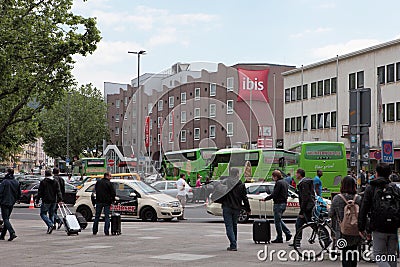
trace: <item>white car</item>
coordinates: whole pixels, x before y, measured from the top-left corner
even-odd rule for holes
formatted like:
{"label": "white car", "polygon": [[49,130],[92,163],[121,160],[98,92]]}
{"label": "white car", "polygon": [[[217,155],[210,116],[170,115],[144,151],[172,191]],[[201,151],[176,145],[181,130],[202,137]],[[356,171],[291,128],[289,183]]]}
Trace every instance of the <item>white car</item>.
{"label": "white car", "polygon": [[[166,181],[158,181],[151,184],[151,186],[164,193],[169,195],[173,197],[176,197],[178,193],[177,184],[176,186],[176,181],[172,180],[168,180]],[[193,191],[189,184],[188,185],[185,181],[186,201],[189,202],[193,201]]]}
{"label": "white car", "polygon": [[[135,218],[139,218],[145,221],[157,221],[157,219],[164,219],[166,222],[182,215],[182,207],[180,203],[177,199],[160,192],[157,190],[141,181],[134,180],[112,179],[111,182],[116,190],[117,199],[115,205],[112,205],[111,209],[123,215],[131,216]],[[91,221],[95,213],[95,209],[92,202],[92,195],[94,191],[96,181],[92,181],[84,184],[84,185],[76,194],[77,199],[74,206],[77,212],[80,212],[87,221]]]}
{"label": "white car", "polygon": [[[249,216],[247,215],[245,210],[243,209],[240,211],[239,220],[240,223],[244,223],[248,221],[249,217],[253,217],[257,218],[261,215],[262,216],[273,217],[273,200],[262,202],[258,201],[264,198],[272,193],[275,183],[273,182],[262,182],[258,183],[245,183],[246,188],[250,206],[251,210],[251,215]],[[284,212],[283,217],[297,217],[300,211],[299,200],[298,196],[293,187],[289,187],[289,194],[288,198],[286,211]],[[209,202],[207,209],[207,213],[217,216],[222,216],[222,208],[220,203]],[[330,207],[331,201],[327,199],[324,199]]]}

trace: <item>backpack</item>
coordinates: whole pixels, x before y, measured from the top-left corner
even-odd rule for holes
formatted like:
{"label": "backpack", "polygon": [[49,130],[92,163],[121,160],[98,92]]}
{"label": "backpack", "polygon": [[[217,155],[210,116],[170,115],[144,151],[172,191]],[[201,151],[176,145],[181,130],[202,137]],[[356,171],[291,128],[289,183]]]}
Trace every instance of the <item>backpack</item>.
{"label": "backpack", "polygon": [[344,214],[343,219],[341,222],[339,219],[340,231],[343,235],[355,236],[359,236],[358,225],[358,220],[359,206],[355,201],[358,195],[356,194],[353,199],[354,200],[348,200],[341,194],[338,195],[344,200],[346,204],[344,208]]}
{"label": "backpack", "polygon": [[374,191],[374,195],[373,197],[374,201],[372,213],[372,223],[374,228],[382,231],[389,232],[396,231],[400,226],[400,189],[396,185],[392,184],[387,184],[383,187],[376,187]]}

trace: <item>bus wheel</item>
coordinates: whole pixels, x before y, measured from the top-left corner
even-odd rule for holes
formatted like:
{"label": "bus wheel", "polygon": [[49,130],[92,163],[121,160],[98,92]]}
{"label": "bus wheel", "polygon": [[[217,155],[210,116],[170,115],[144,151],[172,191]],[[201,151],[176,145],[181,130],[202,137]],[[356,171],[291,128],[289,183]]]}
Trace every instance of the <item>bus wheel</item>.
{"label": "bus wheel", "polygon": [[240,211],[238,218],[238,222],[241,223],[247,223],[249,219],[249,215],[247,214],[246,210],[242,208]]}
{"label": "bus wheel", "polygon": [[86,220],[87,221],[91,221],[93,216],[92,212],[90,208],[84,205],[83,206],[79,206],[76,211],[82,214],[82,215]]}
{"label": "bus wheel", "polygon": [[143,221],[153,221],[153,222],[157,221],[157,215],[153,208],[149,207],[147,207],[143,209],[141,213],[141,217]]}

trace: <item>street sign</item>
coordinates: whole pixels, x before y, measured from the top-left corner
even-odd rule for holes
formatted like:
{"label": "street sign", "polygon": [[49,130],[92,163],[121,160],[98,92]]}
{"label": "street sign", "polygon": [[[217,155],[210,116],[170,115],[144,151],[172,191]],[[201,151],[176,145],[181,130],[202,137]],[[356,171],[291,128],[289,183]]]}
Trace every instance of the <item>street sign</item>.
{"label": "street sign", "polygon": [[394,162],[394,158],[393,141],[391,140],[383,140],[382,143],[382,162],[386,163],[390,163],[393,164]]}
{"label": "street sign", "polygon": [[107,164],[107,166],[111,167],[114,166],[115,162],[113,159],[108,159]]}
{"label": "street sign", "polygon": [[375,151],[374,153],[374,157],[376,160],[380,160],[382,158],[381,151]]}

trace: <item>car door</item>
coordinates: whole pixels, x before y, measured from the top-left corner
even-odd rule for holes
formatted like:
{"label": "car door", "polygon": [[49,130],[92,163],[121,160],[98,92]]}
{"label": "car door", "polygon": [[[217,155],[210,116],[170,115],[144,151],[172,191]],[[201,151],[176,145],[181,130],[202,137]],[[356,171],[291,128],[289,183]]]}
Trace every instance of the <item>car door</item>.
{"label": "car door", "polygon": [[298,196],[293,190],[289,189],[288,193],[287,208],[284,214],[283,213],[283,217],[294,217],[298,215],[300,210],[299,200]]}
{"label": "car door", "polygon": [[116,190],[116,195],[118,199],[114,202],[116,202],[113,206],[112,204],[111,210],[115,210],[114,211],[124,215],[130,215],[137,216],[138,206],[138,197],[141,197],[140,196],[132,187],[125,183],[113,182],[113,185]]}
{"label": "car door", "polygon": [[264,215],[271,216],[272,212],[272,206],[269,202],[269,201],[264,202],[260,202],[260,199],[265,198],[268,194],[269,196],[270,192],[269,188],[265,185],[252,185],[248,187],[247,188],[247,195],[248,197],[251,210],[253,216],[258,217],[261,215],[262,217],[266,216]]}
{"label": "car door", "polygon": [[170,181],[166,183],[166,189],[164,193],[165,193],[173,197],[176,197],[177,196],[177,192],[178,192],[177,186],[175,181]]}

